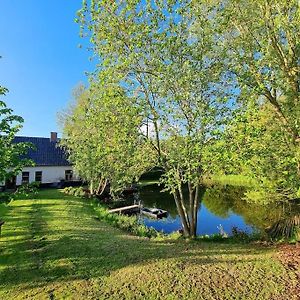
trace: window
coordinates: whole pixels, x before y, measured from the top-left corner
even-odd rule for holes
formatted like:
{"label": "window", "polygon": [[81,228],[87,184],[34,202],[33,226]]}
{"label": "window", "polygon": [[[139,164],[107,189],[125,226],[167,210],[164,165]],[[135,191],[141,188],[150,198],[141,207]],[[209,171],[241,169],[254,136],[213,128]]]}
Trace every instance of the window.
{"label": "window", "polygon": [[29,172],[22,172],[22,184],[28,184],[29,182]]}
{"label": "window", "polygon": [[73,171],[71,170],[65,170],[65,180],[68,181],[72,181],[73,177]]}
{"label": "window", "polygon": [[42,171],[36,171],[35,174],[35,180],[36,182],[40,182],[41,184],[42,180]]}

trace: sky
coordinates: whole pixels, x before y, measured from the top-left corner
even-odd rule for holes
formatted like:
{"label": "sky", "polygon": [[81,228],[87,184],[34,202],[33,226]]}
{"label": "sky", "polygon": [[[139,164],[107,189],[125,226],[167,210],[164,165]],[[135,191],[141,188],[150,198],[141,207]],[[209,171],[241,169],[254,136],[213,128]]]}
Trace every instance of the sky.
{"label": "sky", "polygon": [[[95,62],[89,60],[91,54],[87,49],[88,41],[79,37],[79,24],[75,23],[76,12],[81,6],[81,0],[0,0],[0,57],[0,85],[9,89],[8,95],[2,98],[9,107],[13,109],[15,114],[22,116],[25,120],[23,128],[17,135],[49,137],[51,131],[56,131],[60,134],[61,130],[57,123],[57,113],[67,106],[68,102],[72,99],[72,90],[80,83],[87,83],[86,72],[93,71]],[[79,44],[83,44],[83,48],[79,48]]]}

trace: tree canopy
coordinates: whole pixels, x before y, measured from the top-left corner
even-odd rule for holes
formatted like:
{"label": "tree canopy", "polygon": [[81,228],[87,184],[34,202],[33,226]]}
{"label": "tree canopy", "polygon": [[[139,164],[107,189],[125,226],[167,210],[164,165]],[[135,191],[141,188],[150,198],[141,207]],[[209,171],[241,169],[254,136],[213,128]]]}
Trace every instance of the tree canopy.
{"label": "tree canopy", "polygon": [[[30,165],[31,163],[29,160],[20,158],[28,151],[30,145],[27,143],[13,143],[16,134],[21,128],[24,121],[22,117],[13,114],[12,109],[8,108],[4,101],[0,100],[0,182],[8,179],[12,176],[20,172],[20,171],[24,165]],[[5,87],[0,86],[0,96],[4,96],[8,91]]]}
{"label": "tree canopy", "polygon": [[[66,119],[65,126],[66,145],[72,149],[71,158],[82,173],[92,183],[94,176],[109,180],[116,190],[152,167],[158,166],[165,171],[161,181],[166,189],[173,195],[181,218],[184,234],[195,237],[198,208],[200,204],[199,188],[211,174],[242,174],[255,179],[256,185],[246,196],[261,202],[271,199],[289,199],[299,196],[300,156],[299,107],[299,74],[300,70],[299,45],[299,5],[298,1],[225,1],[218,0],[184,1],[100,1],[84,1],[77,20],[81,27],[81,36],[90,36],[94,53],[101,60],[90,79],[90,87],[81,94],[80,100]],[[188,187],[188,196],[183,193],[184,185]]]}
{"label": "tree canopy", "polygon": [[300,50],[299,46],[300,26],[300,12],[299,1],[290,1],[280,0],[274,1],[257,0],[253,1],[200,1],[199,6],[209,7],[208,22],[213,23],[217,39],[217,45],[226,63],[226,68],[232,80],[236,81],[238,89],[238,100],[241,108],[232,126],[228,129],[230,139],[226,140],[227,146],[232,145],[231,149],[226,148],[231,152],[232,165],[239,164],[239,170],[253,178],[257,178],[257,188],[249,194],[250,198],[265,199],[287,199],[299,197],[300,155],[299,123],[300,117]]}

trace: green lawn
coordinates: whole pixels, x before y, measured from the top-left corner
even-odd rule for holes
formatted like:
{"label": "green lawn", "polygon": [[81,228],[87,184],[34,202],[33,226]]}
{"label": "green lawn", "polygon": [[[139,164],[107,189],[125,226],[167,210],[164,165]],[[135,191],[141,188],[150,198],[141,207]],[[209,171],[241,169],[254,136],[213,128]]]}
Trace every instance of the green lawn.
{"label": "green lawn", "polygon": [[93,209],[86,201],[63,195],[58,190],[46,190],[39,193],[38,199],[12,201],[2,218],[6,221],[0,240],[0,299],[173,299],[297,299],[297,295],[291,293],[296,282],[295,274],[289,271],[276,259],[276,250],[256,245],[203,243],[179,241],[156,241],[134,237],[97,220],[94,216]]}

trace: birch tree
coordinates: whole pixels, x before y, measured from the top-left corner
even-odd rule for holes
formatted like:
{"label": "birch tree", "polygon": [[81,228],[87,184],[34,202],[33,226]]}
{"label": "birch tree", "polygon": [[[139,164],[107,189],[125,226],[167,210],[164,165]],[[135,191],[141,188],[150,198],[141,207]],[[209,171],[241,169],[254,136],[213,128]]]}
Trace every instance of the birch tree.
{"label": "birch tree", "polygon": [[[84,1],[83,7],[79,14],[78,21],[81,25],[83,35],[90,36],[96,54],[101,59],[97,70],[100,74],[104,71],[114,78],[118,78],[118,84],[142,111],[144,126],[149,129],[144,132],[144,137],[151,146],[157,157],[157,165],[163,168],[165,172],[162,181],[165,187],[174,197],[181,220],[185,236],[196,237],[197,214],[200,203],[199,191],[204,175],[208,176],[211,169],[210,163],[207,159],[210,147],[218,135],[229,109],[226,97],[221,96],[218,87],[222,78],[220,72],[222,63],[218,57],[209,23],[204,26],[201,34],[194,35],[194,4],[189,1],[114,1],[101,0],[89,2]],[[198,20],[205,22],[205,18],[198,16]],[[149,135],[150,124],[154,135]],[[187,185],[188,193],[183,192]]]}

